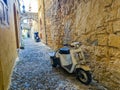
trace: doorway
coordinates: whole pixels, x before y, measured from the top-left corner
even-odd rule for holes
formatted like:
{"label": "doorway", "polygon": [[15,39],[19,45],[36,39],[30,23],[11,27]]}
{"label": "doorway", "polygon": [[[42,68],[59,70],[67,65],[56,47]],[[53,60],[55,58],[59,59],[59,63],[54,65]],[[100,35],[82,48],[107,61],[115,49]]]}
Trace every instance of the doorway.
{"label": "doorway", "polygon": [[14,21],[15,31],[16,43],[17,48],[19,48],[19,39],[18,30],[17,17],[17,12],[15,4],[14,3],[13,9],[14,7]]}

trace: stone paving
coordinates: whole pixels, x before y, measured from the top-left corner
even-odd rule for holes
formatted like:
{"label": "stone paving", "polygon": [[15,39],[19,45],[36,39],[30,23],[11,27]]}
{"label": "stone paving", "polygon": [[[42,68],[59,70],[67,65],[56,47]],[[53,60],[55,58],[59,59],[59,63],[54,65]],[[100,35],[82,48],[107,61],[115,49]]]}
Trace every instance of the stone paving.
{"label": "stone paving", "polygon": [[50,59],[48,53],[48,52],[52,50],[50,48],[46,46],[42,43],[41,42],[37,43],[30,39],[27,39],[23,42],[25,42],[25,49],[19,51],[19,60],[16,61],[16,65],[15,65],[11,79],[11,84],[9,90],[105,90],[96,84],[95,83],[91,83],[91,85],[88,85],[86,86],[81,83],[76,79],[74,74],[70,74],[68,73],[64,70],[58,67],[56,68],[52,68],[50,61]]}

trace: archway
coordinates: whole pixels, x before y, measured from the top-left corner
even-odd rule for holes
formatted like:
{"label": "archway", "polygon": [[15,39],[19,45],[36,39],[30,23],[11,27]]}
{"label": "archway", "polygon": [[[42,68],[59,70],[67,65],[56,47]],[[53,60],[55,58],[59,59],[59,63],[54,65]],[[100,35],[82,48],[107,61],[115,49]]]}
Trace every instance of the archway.
{"label": "archway", "polygon": [[21,33],[22,39],[25,38],[30,38],[34,39],[34,34],[35,32],[39,32],[38,29],[38,23],[36,19],[27,17],[25,17],[21,19],[21,28],[22,26],[21,30],[22,34]]}
{"label": "archway", "polygon": [[38,13],[32,13],[26,12],[28,13],[22,13],[21,16],[20,21],[23,22],[23,20],[28,19],[32,19],[36,21],[37,23],[38,21]]}

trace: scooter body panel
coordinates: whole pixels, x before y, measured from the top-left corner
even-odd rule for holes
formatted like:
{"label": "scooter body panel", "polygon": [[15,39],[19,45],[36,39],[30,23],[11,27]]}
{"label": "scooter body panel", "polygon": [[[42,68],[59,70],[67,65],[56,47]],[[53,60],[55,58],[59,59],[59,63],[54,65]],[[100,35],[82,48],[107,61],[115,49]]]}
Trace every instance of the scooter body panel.
{"label": "scooter body panel", "polygon": [[90,71],[91,70],[89,66],[87,65],[76,65],[76,69],[79,68],[81,68],[86,71]]}
{"label": "scooter body panel", "polygon": [[[71,57],[72,56],[74,55],[71,55],[72,53],[68,54],[59,54],[60,61],[61,63],[61,67],[62,67],[70,73],[73,73],[75,69],[76,64],[77,64],[76,60]],[[71,52],[71,51],[70,50],[70,52]]]}
{"label": "scooter body panel", "polygon": [[70,73],[72,73],[71,70],[72,66],[73,68],[72,58],[71,60],[71,55],[69,54],[59,54],[59,55],[61,66],[62,67]]}
{"label": "scooter body panel", "polygon": [[66,66],[72,64],[72,62],[70,54],[60,54],[61,65],[64,66]]}

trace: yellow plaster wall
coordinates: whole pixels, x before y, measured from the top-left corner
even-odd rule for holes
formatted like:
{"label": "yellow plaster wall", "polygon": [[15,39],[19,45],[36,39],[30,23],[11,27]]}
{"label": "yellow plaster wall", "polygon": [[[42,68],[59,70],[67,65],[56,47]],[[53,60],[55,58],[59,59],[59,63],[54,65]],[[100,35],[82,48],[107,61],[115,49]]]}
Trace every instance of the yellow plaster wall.
{"label": "yellow plaster wall", "polygon": [[9,13],[9,20],[10,24],[8,26],[2,25],[0,23],[0,90],[7,90],[9,86],[11,73],[12,71],[12,69],[14,65],[15,60],[17,56],[16,43],[15,32],[14,23],[14,19],[13,15],[14,17],[13,10],[13,2],[17,3],[13,0],[10,1],[8,0],[8,5],[9,9],[8,7]]}

